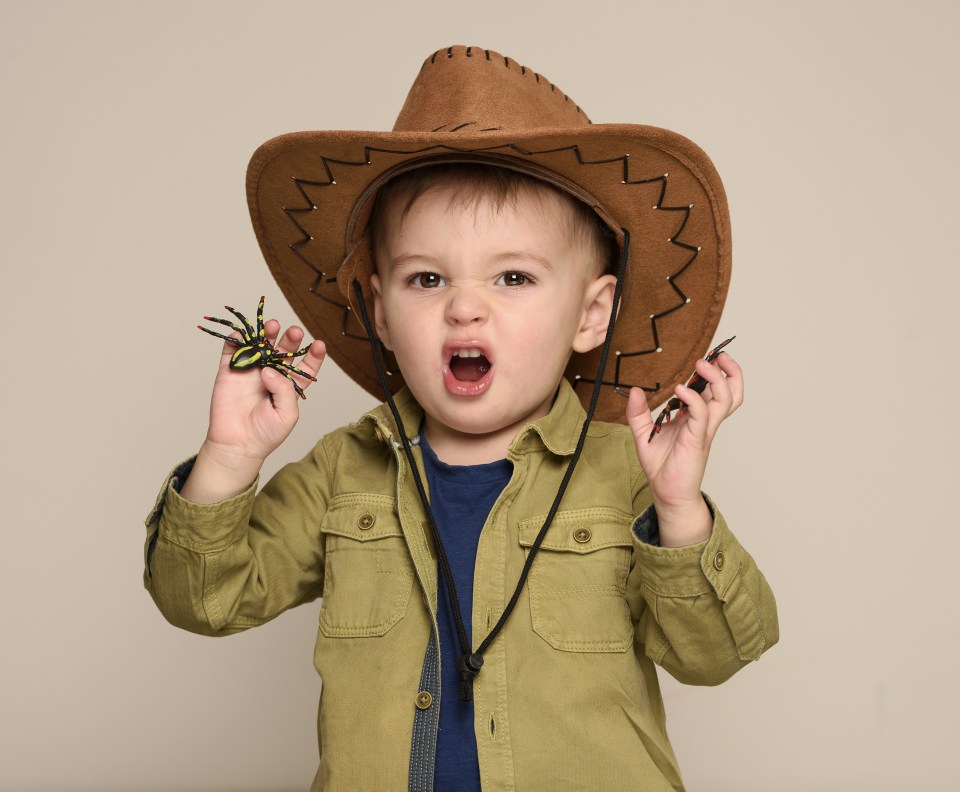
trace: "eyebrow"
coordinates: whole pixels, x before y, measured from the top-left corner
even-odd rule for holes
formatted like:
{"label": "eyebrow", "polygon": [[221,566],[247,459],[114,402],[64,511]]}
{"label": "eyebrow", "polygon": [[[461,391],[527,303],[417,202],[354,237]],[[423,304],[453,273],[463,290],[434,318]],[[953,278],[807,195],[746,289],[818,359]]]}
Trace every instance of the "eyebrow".
{"label": "eyebrow", "polygon": [[532,261],[539,264],[548,270],[553,271],[553,266],[549,259],[531,251],[523,250],[518,250],[514,251],[507,251],[499,254],[493,257],[492,261],[496,263],[501,263],[518,259]]}
{"label": "eyebrow", "polygon": [[402,254],[393,258],[389,262],[392,268],[399,269],[405,266],[412,266],[421,262],[433,266],[440,266],[440,260],[430,256],[414,253]]}
{"label": "eyebrow", "polygon": [[421,253],[401,253],[400,255],[392,258],[388,263],[391,272],[402,274],[407,271],[422,268],[434,270],[440,269],[441,265],[440,259],[425,255]]}

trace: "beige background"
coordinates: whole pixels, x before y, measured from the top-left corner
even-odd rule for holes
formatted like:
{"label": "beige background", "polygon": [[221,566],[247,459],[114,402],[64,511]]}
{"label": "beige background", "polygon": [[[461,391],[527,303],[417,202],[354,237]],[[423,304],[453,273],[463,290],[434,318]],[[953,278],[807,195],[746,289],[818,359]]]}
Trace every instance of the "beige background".
{"label": "beige background", "polygon": [[[201,443],[218,345],[194,329],[198,319],[227,302],[251,309],[262,292],[271,315],[294,318],[262,263],[246,214],[242,178],[254,147],[277,133],[312,128],[389,129],[424,56],[453,42],[493,48],[545,74],[600,122],[631,121],[670,127],[698,141],[712,156],[729,190],[734,230],[735,275],[719,336],[738,334],[733,353],[744,365],[748,400],[717,438],[705,484],[770,579],[780,602],[783,642],[758,664],[717,689],[684,688],[665,680],[669,725],[691,791],[955,789],[958,628],[952,576],[957,564],[957,340],[958,84],[958,2],[527,2],[374,2],[362,3],[13,3],[0,4],[0,225],[4,327],[0,683],[0,788],[7,790],[306,789],[316,766],[315,714],[320,684],[310,663],[318,606],[303,607],[258,630],[225,640],[202,639],[167,626],[141,586],[142,521],[167,470]],[[302,455],[320,434],[356,416],[373,402],[328,364],[295,432],[268,467]]]}

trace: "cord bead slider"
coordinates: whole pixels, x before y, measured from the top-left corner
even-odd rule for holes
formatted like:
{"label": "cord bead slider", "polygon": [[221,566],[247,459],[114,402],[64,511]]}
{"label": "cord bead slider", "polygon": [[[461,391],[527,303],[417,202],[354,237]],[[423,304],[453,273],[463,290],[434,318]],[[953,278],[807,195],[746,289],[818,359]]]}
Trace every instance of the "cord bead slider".
{"label": "cord bead slider", "polygon": [[472,693],[473,681],[479,673],[483,665],[483,657],[478,653],[474,653],[469,655],[465,654],[461,656],[457,663],[458,672],[460,677],[460,696],[463,701],[470,701],[472,698]]}

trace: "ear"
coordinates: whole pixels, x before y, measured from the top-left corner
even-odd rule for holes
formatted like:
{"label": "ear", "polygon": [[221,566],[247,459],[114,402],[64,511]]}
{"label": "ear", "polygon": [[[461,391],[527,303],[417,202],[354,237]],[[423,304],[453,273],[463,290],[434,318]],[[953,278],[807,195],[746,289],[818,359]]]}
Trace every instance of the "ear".
{"label": "ear", "polygon": [[380,279],[377,273],[373,273],[370,277],[370,282],[374,300],[374,323],[376,332],[379,337],[386,348],[392,351],[393,348],[391,342],[383,302]]}
{"label": "ear", "polygon": [[612,275],[604,275],[589,283],[584,293],[583,309],[581,323],[573,342],[573,351],[580,353],[587,352],[602,344],[608,327],[616,283],[616,277]]}

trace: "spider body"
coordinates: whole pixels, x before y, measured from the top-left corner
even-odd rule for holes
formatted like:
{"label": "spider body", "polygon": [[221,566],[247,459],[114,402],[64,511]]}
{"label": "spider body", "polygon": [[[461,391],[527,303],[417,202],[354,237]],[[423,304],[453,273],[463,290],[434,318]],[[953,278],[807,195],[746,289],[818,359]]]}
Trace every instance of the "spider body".
{"label": "spider body", "polygon": [[[686,406],[678,397],[674,396],[667,403],[657,418],[649,436],[648,442],[652,440],[654,436],[660,432],[663,424],[668,423],[672,420],[671,412],[677,411],[677,419],[686,412]],[[706,389],[707,381],[695,372],[685,386],[701,394]],[[707,362],[712,362],[718,357],[723,348],[733,340],[734,336],[717,345],[705,358]]]}
{"label": "spider body", "polygon": [[274,354],[273,350],[265,341],[252,346],[242,346],[233,353],[229,364],[230,368],[241,370],[257,366],[264,365],[264,359],[269,360],[270,356]]}
{"label": "spider body", "polygon": [[254,328],[240,312],[229,306],[223,306],[240,321],[240,325],[228,320],[207,316],[202,317],[207,320],[228,326],[241,335],[241,339],[230,337],[198,325],[198,329],[224,340],[238,347],[231,357],[229,365],[231,369],[242,370],[268,367],[278,371],[289,379],[300,398],[306,398],[304,391],[292,377],[291,372],[312,381],[316,381],[315,377],[291,364],[294,359],[307,353],[309,345],[295,352],[279,352],[265,337],[263,317],[264,296],[261,296],[258,306],[256,328]]}

